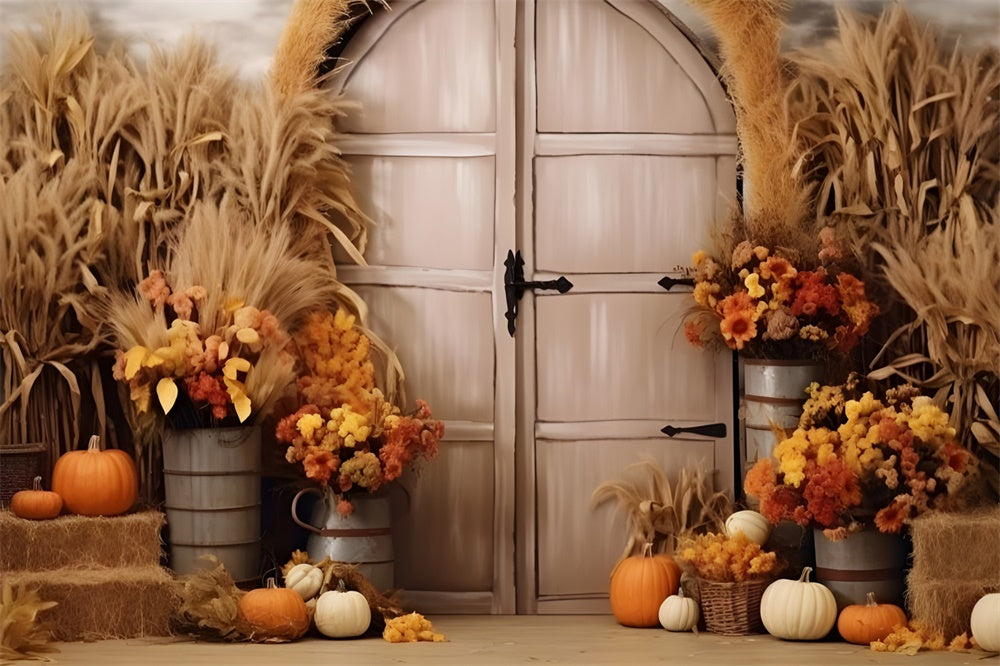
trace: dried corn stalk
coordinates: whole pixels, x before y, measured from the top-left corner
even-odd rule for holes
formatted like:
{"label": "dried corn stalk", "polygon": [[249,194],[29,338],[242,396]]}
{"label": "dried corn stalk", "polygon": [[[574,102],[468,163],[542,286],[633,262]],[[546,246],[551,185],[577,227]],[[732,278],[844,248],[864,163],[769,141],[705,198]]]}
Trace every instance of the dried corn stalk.
{"label": "dried corn stalk", "polygon": [[654,543],[654,552],[673,553],[679,538],[707,531],[721,532],[726,517],[732,512],[732,502],[726,492],[714,490],[711,474],[701,469],[682,468],[673,484],[656,460],[645,459],[627,466],[620,480],[606,482],[595,488],[590,504],[594,508],[610,500],[617,500],[619,510],[626,514],[628,538],[622,557],[627,557],[641,553],[645,543]]}
{"label": "dried corn stalk", "polygon": [[952,413],[953,424],[966,444],[995,463],[1000,435],[1000,322],[999,194],[1000,184],[1000,58],[995,48],[972,53],[941,50],[931,25],[918,26],[898,3],[874,21],[840,9],[838,38],[821,48],[804,51],[793,58],[799,74],[787,99],[787,114],[798,121],[794,131],[802,152],[795,169],[817,186],[816,222],[840,226],[854,239],[855,253],[867,264],[870,280],[880,283],[892,300],[883,307],[881,349],[871,362],[871,378],[910,381],[936,393],[937,402]]}

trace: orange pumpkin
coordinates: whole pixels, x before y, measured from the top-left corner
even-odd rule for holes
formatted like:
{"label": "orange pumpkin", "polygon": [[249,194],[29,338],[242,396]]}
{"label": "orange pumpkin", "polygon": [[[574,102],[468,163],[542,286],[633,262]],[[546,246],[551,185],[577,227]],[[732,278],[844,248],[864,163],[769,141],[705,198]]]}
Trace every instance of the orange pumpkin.
{"label": "orange pumpkin", "polygon": [[838,631],[843,639],[850,643],[867,645],[873,641],[886,639],[896,625],[906,625],[908,620],[906,614],[900,607],[890,604],[877,604],[873,593],[869,592],[867,596],[867,604],[857,604],[846,606],[840,613],[837,624]]}
{"label": "orange pumpkin", "polygon": [[41,476],[35,476],[33,483],[33,489],[17,491],[11,498],[11,509],[14,514],[22,518],[40,520],[55,518],[60,514],[63,504],[62,498],[55,492],[43,490],[41,486]]}
{"label": "orange pumpkin", "polygon": [[91,436],[87,450],[66,452],[57,461],[53,471],[52,489],[62,497],[65,507],[69,512],[89,516],[110,516],[124,513],[132,507],[138,497],[138,478],[134,462],[128,454],[119,450],[101,450],[99,436]]}
{"label": "orange pumpkin", "polygon": [[660,606],[667,597],[677,592],[680,578],[680,569],[672,557],[662,554],[652,555],[652,543],[646,543],[642,554],[625,558],[618,563],[611,574],[610,591],[610,601],[612,612],[619,623],[625,626],[636,627],[659,627],[658,613]]}
{"label": "orange pumpkin", "polygon": [[307,607],[299,594],[292,589],[276,587],[274,578],[268,578],[267,587],[253,590],[245,594],[238,602],[237,627],[240,632],[254,640],[294,640],[305,634],[311,624]]}

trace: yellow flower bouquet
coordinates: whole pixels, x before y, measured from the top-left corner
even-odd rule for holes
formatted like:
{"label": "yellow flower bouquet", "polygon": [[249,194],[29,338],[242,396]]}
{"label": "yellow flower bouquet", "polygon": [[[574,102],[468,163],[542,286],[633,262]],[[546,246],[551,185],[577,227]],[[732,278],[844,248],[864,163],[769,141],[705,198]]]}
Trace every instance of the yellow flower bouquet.
{"label": "yellow flower bouquet", "polygon": [[444,434],[443,422],[431,418],[430,405],[418,398],[414,413],[405,414],[375,386],[375,369],[371,357],[371,340],[356,324],[355,316],[341,308],[335,312],[314,312],[294,339],[302,369],[298,380],[299,408],[279,421],[276,431],[277,440],[288,445],[285,458],[291,464],[301,464],[307,478],[333,490],[338,497],[337,509],[343,516],[354,512],[350,496],[354,492],[373,492],[399,477],[405,468],[421,458],[430,459],[437,455],[438,441]]}
{"label": "yellow flower bouquet", "polygon": [[954,499],[977,470],[977,459],[956,440],[956,432],[949,424],[949,415],[909,384],[885,392],[880,399],[871,390],[852,397],[858,390],[853,378],[841,387],[812,385],[797,429],[776,446],[773,458],[760,459],[745,477],[745,492],[760,499],[760,512],[775,523],[785,519],[826,530],[827,536],[835,540],[862,526],[869,519],[882,532],[899,533],[911,519],[931,508],[940,507],[947,498]]}

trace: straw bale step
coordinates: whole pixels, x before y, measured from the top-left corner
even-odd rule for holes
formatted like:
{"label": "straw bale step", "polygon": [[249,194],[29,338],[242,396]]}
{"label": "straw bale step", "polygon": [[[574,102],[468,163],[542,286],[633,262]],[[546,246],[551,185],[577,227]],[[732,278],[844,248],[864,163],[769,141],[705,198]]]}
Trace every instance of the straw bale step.
{"label": "straw bale step", "polygon": [[38,521],[18,518],[9,511],[0,511],[0,572],[53,570],[68,567],[103,568],[116,567],[156,567],[161,562],[161,543],[160,532],[166,518],[162,512],[149,510],[113,517],[90,517],[69,515],[50,520]]}
{"label": "straw bale step", "polygon": [[109,568],[3,572],[0,581],[37,589],[42,600],[58,602],[56,606],[41,613],[38,618],[50,627],[54,639],[63,641],[96,640],[170,635],[170,618],[176,613],[179,603],[176,584],[166,569],[157,566]]}
{"label": "straw bale step", "polygon": [[912,567],[907,579],[909,612],[912,620],[944,633],[947,638],[970,631],[970,618],[972,609],[978,599],[986,593],[1000,591],[1000,506],[988,509],[962,512],[930,512],[912,522],[911,531],[913,544]]}

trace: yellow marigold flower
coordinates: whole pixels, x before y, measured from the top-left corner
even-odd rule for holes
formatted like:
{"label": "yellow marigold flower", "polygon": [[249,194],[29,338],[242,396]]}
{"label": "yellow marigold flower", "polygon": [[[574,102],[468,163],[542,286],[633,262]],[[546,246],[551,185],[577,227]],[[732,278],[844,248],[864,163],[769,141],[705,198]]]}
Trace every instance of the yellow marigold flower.
{"label": "yellow marigold flower", "polygon": [[928,396],[918,396],[913,399],[911,412],[908,421],[908,425],[916,437],[926,442],[931,442],[938,438],[950,440],[955,438],[955,430],[949,426],[949,415],[936,406]]}
{"label": "yellow marigold flower", "polygon": [[739,271],[738,276],[741,280],[742,280],[746,279],[749,274],[750,276],[750,272],[748,269],[744,268]]}
{"label": "yellow marigold flower", "polygon": [[708,282],[698,282],[694,288],[693,296],[696,303],[704,307],[714,308],[718,302],[717,295],[720,291],[720,285]]}
{"label": "yellow marigold flower", "polygon": [[779,470],[784,476],[784,482],[797,488],[804,479],[804,468],[807,461],[805,453],[809,450],[809,444],[807,432],[801,428],[797,428],[790,437],[783,440],[775,447],[774,454],[779,464]]}
{"label": "yellow marigold flower", "polygon": [[754,272],[747,275],[744,280],[744,283],[747,288],[749,295],[753,298],[761,298],[766,293],[764,287],[759,284],[760,277],[758,273]]}
{"label": "yellow marigold flower", "polygon": [[309,414],[301,416],[296,423],[296,427],[305,441],[311,441],[316,430],[324,427],[324,421],[321,415],[317,414]]}
{"label": "yellow marigold flower", "polygon": [[708,257],[707,253],[703,250],[699,249],[693,253],[692,260],[692,265],[697,267],[700,264],[705,261]]}
{"label": "yellow marigold flower", "polygon": [[757,246],[753,248],[753,252],[756,257],[759,261],[764,261],[769,255],[769,251],[767,247],[761,246]]}
{"label": "yellow marigold flower", "polygon": [[817,450],[816,460],[818,465],[825,465],[837,458],[834,448],[832,443],[827,442],[819,446]]}

